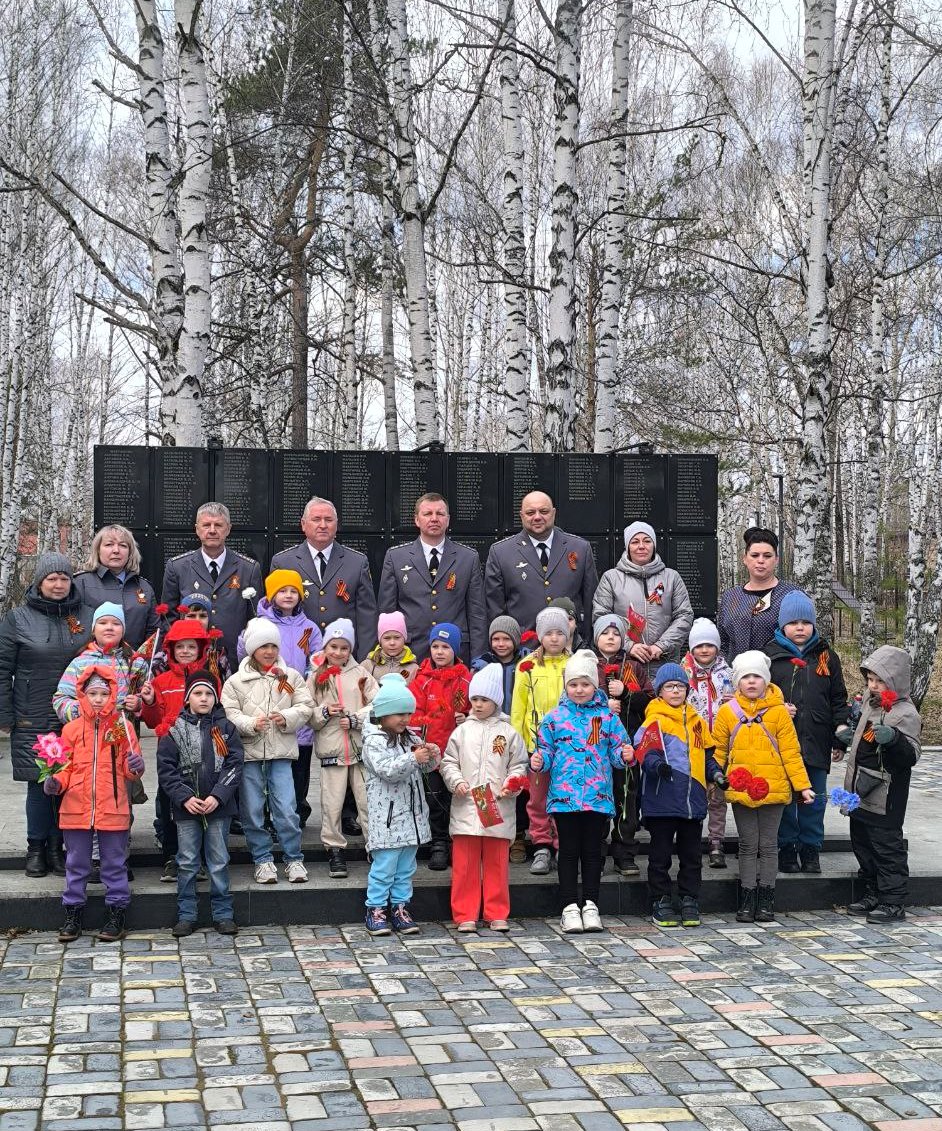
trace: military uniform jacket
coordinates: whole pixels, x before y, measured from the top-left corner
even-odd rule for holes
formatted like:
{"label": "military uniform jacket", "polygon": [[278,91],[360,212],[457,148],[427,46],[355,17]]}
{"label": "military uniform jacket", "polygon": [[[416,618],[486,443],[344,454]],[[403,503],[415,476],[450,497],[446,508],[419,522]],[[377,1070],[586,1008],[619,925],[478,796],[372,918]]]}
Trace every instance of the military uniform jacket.
{"label": "military uniform jacket", "polygon": [[304,611],[317,625],[323,633],[329,623],[341,617],[349,619],[354,623],[356,643],[352,654],[362,660],[376,644],[377,605],[368,560],[364,554],[334,542],[331,551],[322,585],[318,584],[311,548],[305,540],[301,543],[280,552],[272,558],[271,571],[278,569],[296,570],[309,587],[303,602]]}
{"label": "military uniform jacket", "polygon": [[[224,562],[217,581],[214,586],[200,549],[172,557],[166,564],[162,589],[162,599],[170,608],[171,619],[176,617],[176,609],[183,597],[195,592],[208,595],[213,602],[209,626],[223,631],[223,642],[229,657],[236,657],[238,639],[248,620],[256,615],[257,601],[264,591],[261,569],[258,562],[227,547]],[[249,600],[242,597],[242,589],[253,588],[256,595]]]}
{"label": "military uniform jacket", "polygon": [[379,590],[378,605],[381,612],[400,610],[405,616],[410,643],[417,657],[423,660],[429,653],[428,635],[432,627],[443,622],[456,624],[462,631],[462,658],[467,662],[472,655],[480,655],[487,646],[484,590],[479,556],[473,549],[445,538],[436,579],[431,579],[420,539],[388,550],[384,559]]}
{"label": "military uniform jacket", "polygon": [[569,597],[575,605],[579,632],[588,640],[592,639],[591,611],[593,598],[598,585],[597,569],[592,548],[584,539],[565,532],[557,527],[554,531],[546,572],[541,566],[539,553],[526,532],[522,531],[491,546],[485,569],[486,614],[488,625],[497,615],[508,614],[517,620],[523,630],[534,629],[537,614],[556,598]]}

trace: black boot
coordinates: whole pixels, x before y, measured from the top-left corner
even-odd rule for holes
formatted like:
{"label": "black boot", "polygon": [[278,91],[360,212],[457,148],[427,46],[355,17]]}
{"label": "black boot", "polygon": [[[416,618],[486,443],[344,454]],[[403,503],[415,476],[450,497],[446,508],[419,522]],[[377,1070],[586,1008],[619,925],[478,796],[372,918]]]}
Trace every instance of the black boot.
{"label": "black boot", "polygon": [[755,921],[756,915],[756,888],[740,888],[739,897],[739,903],[736,915],[736,921],[746,923]]}
{"label": "black boot", "polygon": [[848,905],[847,909],[847,913],[852,916],[859,917],[867,917],[870,913],[876,909],[880,902],[875,889],[868,887],[862,897],[858,900]]}
{"label": "black boot", "polygon": [[111,906],[107,906],[105,923],[97,935],[98,940],[109,942],[119,941],[125,934],[125,927],[126,913],[125,909]]}
{"label": "black boot", "polygon": [[771,922],[775,920],[774,907],[774,887],[768,887],[760,885],[758,889],[757,901],[755,919],[756,922]]}
{"label": "black boot", "polygon": [[70,906],[65,908],[65,920],[58,934],[58,941],[63,942],[72,942],[79,938],[83,929],[83,916],[84,908],[80,906]]}
{"label": "black boot", "polygon": [[345,878],[349,875],[344,854],[342,850],[338,848],[328,848],[328,860],[329,876],[332,878]]}
{"label": "black boot", "polygon": [[442,871],[448,870],[449,865],[449,846],[447,842],[437,842],[432,844],[428,864],[429,870]]}
{"label": "black boot", "polygon": [[56,839],[52,839],[47,843],[46,854],[47,862],[50,870],[54,875],[61,876],[65,876],[66,872],[65,859],[62,843]]}
{"label": "black boot", "polygon": [[32,878],[44,877],[48,874],[48,868],[45,842],[28,841],[25,868],[25,875]]}
{"label": "black boot", "polygon": [[802,845],[799,850],[801,866],[801,872],[808,874],[821,874],[821,867],[818,848],[813,846]]}
{"label": "black boot", "polygon": [[881,903],[866,916],[867,923],[876,924],[886,924],[905,920],[906,914],[902,905]]}
{"label": "black boot", "polygon": [[782,873],[797,873],[801,872],[802,868],[799,858],[798,847],[795,845],[789,845],[779,849],[778,856],[778,871]]}

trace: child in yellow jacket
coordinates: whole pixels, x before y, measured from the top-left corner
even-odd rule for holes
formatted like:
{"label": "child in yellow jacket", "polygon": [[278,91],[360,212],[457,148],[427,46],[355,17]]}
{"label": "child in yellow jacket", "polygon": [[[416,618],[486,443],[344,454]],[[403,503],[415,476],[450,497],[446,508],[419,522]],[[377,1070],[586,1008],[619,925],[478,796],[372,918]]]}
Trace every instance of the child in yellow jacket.
{"label": "child in yellow jacket", "polygon": [[791,801],[793,791],[799,792],[804,803],[810,803],[815,799],[802,758],[797,734],[780,689],[771,682],[770,661],[763,651],[747,651],[734,658],[733,667],[734,698],[720,706],[713,728],[716,762],[724,768],[729,785],[725,795],[731,803],[739,837],[740,899],[736,917],[739,922],[766,922],[774,920],[774,889],[778,859],[778,828],[785,805]]}

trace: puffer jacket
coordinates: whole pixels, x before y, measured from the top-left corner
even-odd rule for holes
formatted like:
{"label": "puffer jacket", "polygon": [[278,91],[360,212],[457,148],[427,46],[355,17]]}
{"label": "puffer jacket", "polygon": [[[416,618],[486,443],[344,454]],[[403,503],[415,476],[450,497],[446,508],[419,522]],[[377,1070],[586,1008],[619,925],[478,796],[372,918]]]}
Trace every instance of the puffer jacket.
{"label": "puffer jacket", "polygon": [[[318,653],[313,660],[313,670],[307,681],[314,705],[312,720],[315,753],[324,765],[348,765],[361,761],[362,729],[370,714],[369,706],[379,689],[379,685],[363,666],[350,657],[338,674],[328,674],[333,668],[322,653]],[[328,706],[337,704],[343,708],[344,715],[328,715]],[[342,716],[350,719],[351,729],[345,730],[339,726]]]}
{"label": "puffer jacket", "polygon": [[541,773],[550,773],[546,807],[547,813],[591,811],[615,815],[612,768],[624,767],[621,747],[630,741],[622,722],[609,710],[605,694],[598,690],[586,704],[578,705],[566,696],[543,720],[539,727],[537,751],[543,758]]}
{"label": "puffer jacket", "polygon": [[[295,670],[285,667],[279,662],[266,673],[258,669],[249,656],[241,662],[238,671],[223,685],[221,702],[228,718],[235,726],[243,740],[245,761],[298,760],[298,747],[295,736],[297,729],[310,722],[313,700],[303,676]],[[275,726],[259,733],[255,727],[257,718],[279,712],[286,720],[286,727]]]}
{"label": "puffer jacket", "polygon": [[[769,786],[768,796],[760,800],[754,800],[745,792],[729,790],[724,793],[727,801],[749,807],[791,803],[793,791],[811,789],[810,782],[802,759],[796,730],[785,706],[781,690],[774,684],[769,684],[763,696],[751,701],[738,692],[733,700],[722,705],[718,713],[713,733],[716,744],[716,761],[728,775],[736,766],[744,766],[753,776],[765,779]],[[741,724],[732,705],[737,702],[748,721]],[[769,735],[778,745],[777,751]]]}
{"label": "puffer jacket", "polygon": [[400,675],[408,684],[419,670],[419,663],[412,649],[407,644],[401,656],[394,660],[387,657],[383,654],[381,646],[377,644],[370,652],[367,658],[361,662],[361,666],[374,677],[378,684],[385,675],[394,673]]}
{"label": "puffer jacket", "polygon": [[456,714],[468,714],[470,704],[468,697],[470,673],[467,667],[459,661],[445,668],[435,668],[428,657],[422,664],[409,685],[417,705],[410,724],[413,728],[424,729],[426,740],[443,750],[456,726]]}
{"label": "puffer jacket", "polygon": [[[527,751],[522,739],[512,726],[506,714],[499,710],[482,722],[470,717],[456,729],[451,736],[442,757],[441,773],[447,787],[453,793],[462,780],[472,787],[490,784],[496,799],[508,777],[527,774]],[[516,795],[497,798],[497,804],[504,822],[488,827],[482,826],[472,794],[454,795],[452,799],[449,831],[451,835],[485,836],[513,840],[516,834]]]}
{"label": "puffer jacket", "polygon": [[[651,750],[641,763],[641,809],[643,818],[670,817],[703,821],[707,812],[707,786],[721,769],[711,754],[715,741],[706,722],[688,702],[674,708],[658,696],[650,702],[646,710],[644,724],[635,735],[635,747],[639,744],[647,726],[657,722],[664,742],[664,754]],[[659,776],[659,769],[665,762],[671,768],[671,776],[667,778]]]}
{"label": "puffer jacket", "polygon": [[117,705],[121,709],[128,694],[132,677],[141,686],[145,680],[147,673],[147,662],[122,642],[116,648],[105,651],[92,639],[78,655],[69,663],[60,679],[53,697],[53,707],[62,724],[77,718],[81,713],[77,698],[77,684],[86,671],[92,666],[109,666],[114,671],[117,681]]}
{"label": "puffer jacket", "polygon": [[[830,770],[835,730],[847,722],[850,712],[840,658],[827,642],[815,635],[804,650],[800,650],[777,629],[775,636],[764,650],[770,659],[773,683],[781,689],[786,701],[797,707],[794,721],[804,762],[808,766]],[[803,661],[803,666],[794,664],[795,659]]]}
{"label": "puffer jacket", "polygon": [[[142,705],[140,715],[143,722],[155,732],[159,739],[167,734],[183,708],[187,670],[197,671],[203,668],[209,641],[206,629],[199,621],[188,619],[179,619],[171,625],[164,639],[165,643],[171,646],[167,651],[166,670],[151,679],[151,685],[154,692],[154,703]],[[172,644],[182,640],[193,640],[199,645],[199,652],[195,661],[188,665],[183,665],[172,658]]]}
{"label": "puffer jacket", "polygon": [[616,566],[603,574],[593,601],[593,624],[602,614],[614,612],[625,618],[630,606],[647,621],[642,637],[642,643],[656,645],[662,649],[663,657],[651,665],[652,672],[663,663],[679,659],[684,653],[693,619],[693,610],[686,586],[677,571],[665,565],[657,553],[649,564],[637,565],[631,561],[626,550]]}
{"label": "puffer jacket", "polygon": [[138,648],[148,636],[156,630],[158,622],[155,593],[150,582],[139,574],[131,573],[126,575],[123,581],[104,565],[94,570],[77,573],[74,578],[75,585],[85,604],[95,609],[105,602],[113,602],[123,608],[125,615],[125,639],[132,648]]}
{"label": "puffer jacket", "polygon": [[[912,768],[921,756],[921,719],[911,699],[911,663],[908,652],[886,644],[876,649],[860,666],[864,676],[869,671],[882,680],[898,699],[885,711],[878,697],[864,691],[861,713],[848,754],[845,771],[844,788],[861,796],[861,806],[850,813],[851,819],[886,828],[902,828],[908,799]],[[880,724],[892,727],[895,733],[894,740],[883,747],[875,743],[872,728]]]}
{"label": "puffer jacket", "polygon": [[535,752],[540,723],[545,716],[559,705],[564,686],[563,677],[565,665],[570,656],[568,652],[558,656],[545,656],[539,649],[535,654],[525,658],[517,664],[513,693],[511,713],[511,723],[523,739],[528,752]]}
{"label": "puffer jacket", "polygon": [[[130,802],[126,783],[141,777],[128,769],[127,760],[130,753],[140,753],[133,727],[124,724],[117,709],[118,681],[112,664],[86,666],[76,687],[79,716],[63,726],[62,743],[71,756],[69,762],[55,777],[62,787],[59,809],[59,827],[63,829],[95,829],[105,831],[122,831],[130,829]],[[109,698],[99,712],[88,701],[83,688],[92,675],[98,675],[109,683]]]}
{"label": "puffer jacket", "polygon": [[159,742],[157,750],[158,782],[172,802],[174,821],[199,819],[185,810],[184,804],[194,796],[204,799],[212,795],[220,804],[205,820],[235,817],[238,811],[237,792],[241,780],[244,756],[243,743],[235,727],[227,718],[222,708],[217,704],[209,714],[198,715],[186,710],[180,713],[167,734]]}
{"label": "puffer jacket", "polygon": [[[406,732],[401,741],[390,744],[389,735],[373,722],[368,720],[364,726],[362,757],[366,778],[368,821],[366,847],[368,851],[425,844],[431,840],[429,813],[423,781],[423,769],[416,761],[412,750],[422,742],[414,733]],[[440,754],[424,768],[430,770],[436,768],[440,760]]]}
{"label": "puffer jacket", "polygon": [[724,701],[732,697],[735,691],[731,667],[720,652],[710,666],[702,666],[690,652],[686,653],[681,664],[691,683],[687,701],[700,715],[710,728],[714,724],[719,708]]}
{"label": "puffer jacket", "polygon": [[40,734],[60,731],[61,723],[53,707],[53,695],[66,666],[91,637],[94,608],[84,605],[74,584],[66,598],[56,601],[43,597],[35,585],[30,585],[23,605],[11,610],[0,623],[0,727],[11,731],[12,773],[15,781],[36,781],[39,773],[32,747]]}

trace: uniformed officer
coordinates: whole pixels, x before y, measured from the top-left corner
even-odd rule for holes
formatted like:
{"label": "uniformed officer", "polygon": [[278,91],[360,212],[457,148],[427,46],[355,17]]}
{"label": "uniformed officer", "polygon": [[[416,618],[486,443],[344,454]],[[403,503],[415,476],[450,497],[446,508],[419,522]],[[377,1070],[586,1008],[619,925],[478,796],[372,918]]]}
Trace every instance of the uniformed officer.
{"label": "uniformed officer", "polygon": [[306,613],[319,627],[323,633],[329,623],[340,618],[350,619],[354,625],[356,640],[354,653],[357,658],[364,658],[376,642],[377,605],[368,561],[365,555],[335,542],[339,520],[334,504],[323,498],[313,496],[305,506],[300,525],[306,540],[274,555],[270,569],[289,569],[298,571],[308,586],[303,604]]}
{"label": "uniformed officer", "polygon": [[448,538],[447,531],[450,519],[447,501],[438,493],[426,493],[416,501],[414,520],[419,532],[419,538],[410,543],[389,549],[385,556],[381,576],[378,601],[380,612],[389,612],[399,609],[405,616],[411,646],[420,660],[428,654],[428,639],[431,628],[440,623],[455,623],[462,631],[462,658],[467,662],[473,657],[481,655],[487,646],[483,583],[479,556],[474,550]]}
{"label": "uniformed officer", "polygon": [[[162,601],[170,607],[170,616],[174,618],[182,597],[195,592],[207,594],[211,598],[210,627],[221,629],[227,653],[232,663],[236,660],[238,638],[249,619],[255,616],[257,603],[264,590],[260,565],[257,561],[226,547],[225,543],[231,529],[230,515],[227,506],[216,502],[207,502],[197,509],[195,528],[201,548],[171,558],[166,564],[162,589]],[[254,589],[254,596],[247,598],[242,595],[245,589]]]}
{"label": "uniformed officer", "polygon": [[515,618],[523,629],[534,629],[537,614],[556,598],[569,597],[575,606],[578,634],[592,640],[591,616],[592,602],[598,583],[597,569],[592,548],[586,540],[555,527],[556,512],[552,499],[544,492],[534,491],[524,496],[520,508],[521,532],[491,545],[485,568],[485,586],[488,624],[495,616],[506,614]]}

